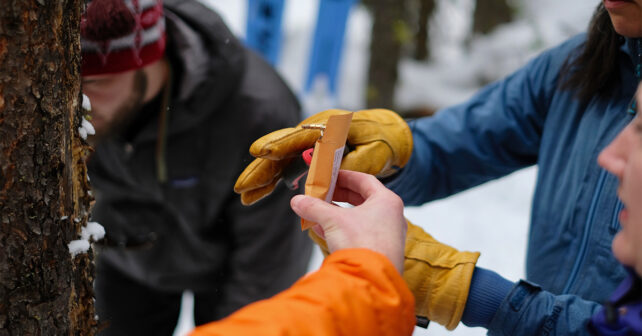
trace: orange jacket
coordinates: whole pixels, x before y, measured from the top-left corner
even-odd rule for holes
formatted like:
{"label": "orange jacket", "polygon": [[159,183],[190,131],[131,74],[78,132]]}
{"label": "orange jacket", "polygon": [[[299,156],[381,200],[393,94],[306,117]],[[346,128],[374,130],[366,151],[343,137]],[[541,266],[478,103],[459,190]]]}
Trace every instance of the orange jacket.
{"label": "orange jacket", "polygon": [[256,302],[243,308],[225,319],[198,327],[192,332],[190,336],[239,335],[347,335],[351,336],[366,335],[412,335],[415,321],[414,310],[414,299],[399,273],[387,258],[380,254],[366,249],[346,249],[337,251],[328,256],[319,270],[297,281],[292,287],[269,299]]}

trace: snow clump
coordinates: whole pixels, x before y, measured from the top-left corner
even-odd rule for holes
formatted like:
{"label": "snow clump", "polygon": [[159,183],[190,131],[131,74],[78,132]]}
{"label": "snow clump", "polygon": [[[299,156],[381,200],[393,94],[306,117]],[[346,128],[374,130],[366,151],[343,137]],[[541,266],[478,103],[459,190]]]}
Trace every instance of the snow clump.
{"label": "snow clump", "polygon": [[103,226],[96,222],[88,222],[86,226],[82,228],[81,235],[81,239],[71,241],[68,245],[71,256],[74,257],[79,254],[85,253],[89,250],[91,241],[98,241],[104,238],[105,231]]}

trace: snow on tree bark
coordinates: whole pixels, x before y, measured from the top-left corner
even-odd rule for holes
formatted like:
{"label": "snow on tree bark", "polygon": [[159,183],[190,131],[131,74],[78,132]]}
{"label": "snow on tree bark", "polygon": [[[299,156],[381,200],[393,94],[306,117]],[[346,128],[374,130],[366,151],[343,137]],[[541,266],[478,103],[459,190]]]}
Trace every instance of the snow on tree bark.
{"label": "snow on tree bark", "polygon": [[82,226],[87,222],[91,199],[84,161],[88,152],[87,144],[79,138],[77,130],[81,123],[79,66],[80,60],[79,26],[83,0],[8,0],[3,3],[0,12],[0,335],[93,335],[96,330],[92,285],[94,271],[92,251],[71,257],[67,243],[78,238]]}

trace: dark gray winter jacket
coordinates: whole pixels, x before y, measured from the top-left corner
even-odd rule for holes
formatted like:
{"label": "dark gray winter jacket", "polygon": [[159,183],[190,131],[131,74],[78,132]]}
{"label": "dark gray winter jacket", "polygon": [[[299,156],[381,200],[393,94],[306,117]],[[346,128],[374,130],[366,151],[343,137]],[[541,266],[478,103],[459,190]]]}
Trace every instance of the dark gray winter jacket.
{"label": "dark gray winter jacket", "polygon": [[[99,257],[130,277],[153,288],[168,291],[220,291],[223,297],[218,312],[223,316],[247,303],[270,296],[288,287],[306,271],[311,245],[290,208],[289,201],[293,193],[281,187],[269,197],[250,207],[243,207],[233,188],[236,178],[251,159],[248,150],[252,141],[273,130],[296,124],[301,116],[299,106],[293,94],[273,70],[256,55],[244,48],[225,26],[220,17],[195,1],[165,0],[168,43],[167,53],[173,72],[168,128],[166,134],[159,134],[159,114],[154,111],[140,120],[133,133],[116,135],[99,143],[89,161],[89,173],[96,200],[92,218],[104,226],[113,246],[100,250]],[[168,181],[160,183],[156,172],[159,165],[167,168]],[[158,141],[166,141],[166,149],[156,153]],[[146,243],[137,248],[125,247],[141,243]]]}

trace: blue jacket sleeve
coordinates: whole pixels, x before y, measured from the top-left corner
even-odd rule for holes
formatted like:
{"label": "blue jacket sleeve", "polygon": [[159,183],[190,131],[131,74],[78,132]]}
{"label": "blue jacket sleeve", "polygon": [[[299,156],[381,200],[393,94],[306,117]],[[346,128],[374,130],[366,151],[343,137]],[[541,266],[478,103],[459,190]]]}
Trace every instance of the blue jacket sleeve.
{"label": "blue jacket sleeve", "polygon": [[488,328],[488,335],[584,335],[588,334],[587,324],[591,317],[600,307],[599,303],[584,300],[574,295],[555,295],[542,289],[537,286],[525,281],[519,281],[503,301]]}
{"label": "blue jacket sleeve", "polygon": [[559,72],[566,58],[583,37],[579,36],[562,45],[543,53],[528,64],[505,79],[487,86],[465,103],[441,110],[434,116],[419,119],[409,122],[413,135],[414,144],[411,158],[400,174],[386,185],[400,195],[407,205],[417,205],[441,198],[508,174],[518,169],[537,163],[542,130],[554,91],[557,89]]}
{"label": "blue jacket sleeve", "polygon": [[462,320],[465,325],[472,327],[483,327],[488,329],[488,335],[581,335],[588,334],[587,323],[600,306],[598,303],[587,301],[573,295],[554,295],[529,282],[521,281],[515,284],[505,279],[496,273],[482,268],[477,267],[472,278],[470,290]]}

